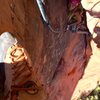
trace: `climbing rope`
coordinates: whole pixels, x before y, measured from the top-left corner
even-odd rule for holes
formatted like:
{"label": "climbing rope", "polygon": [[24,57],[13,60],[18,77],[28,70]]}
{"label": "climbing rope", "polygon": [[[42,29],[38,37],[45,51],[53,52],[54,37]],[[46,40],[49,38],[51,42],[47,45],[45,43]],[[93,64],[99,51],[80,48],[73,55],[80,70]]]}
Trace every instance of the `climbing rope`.
{"label": "climbing rope", "polygon": [[[28,93],[29,94],[33,95],[37,93],[38,93],[38,87],[34,81],[33,78],[32,74],[33,75],[31,62],[27,53],[25,49],[21,46],[17,44],[14,45],[10,48],[8,49],[6,59],[6,60],[11,62],[8,62],[12,64],[12,66],[10,66],[12,70],[12,74],[11,85],[11,90],[9,90],[7,95],[6,98],[10,98],[10,100],[16,100],[13,98],[17,98],[15,99],[17,100],[18,96],[18,94],[20,91],[24,91]],[[9,99],[4,99],[7,100]]]}

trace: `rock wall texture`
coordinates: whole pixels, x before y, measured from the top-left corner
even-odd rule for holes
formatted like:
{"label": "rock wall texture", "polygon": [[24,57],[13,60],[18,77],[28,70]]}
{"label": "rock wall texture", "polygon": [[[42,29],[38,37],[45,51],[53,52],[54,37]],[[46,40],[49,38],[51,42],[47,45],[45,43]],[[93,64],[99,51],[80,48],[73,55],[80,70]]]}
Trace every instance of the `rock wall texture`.
{"label": "rock wall texture", "polygon": [[[60,30],[60,32],[58,33],[54,33],[49,30],[46,25],[44,25],[40,16],[40,13],[35,0],[0,0],[0,34],[3,32],[7,31],[12,33],[18,40],[20,44],[21,44],[25,47],[29,54],[32,60],[33,64],[34,75],[38,80],[41,84],[41,85],[45,90],[47,95],[46,100],[70,100],[71,96],[78,81],[81,77],[83,73],[85,64],[86,64],[86,51],[87,45],[86,40],[86,36],[81,34],[72,33],[68,31],[65,31],[66,24],[67,20],[67,0],[45,0],[46,8],[47,13],[51,23],[54,28]],[[41,100],[41,97],[40,99],[37,100]]]}
{"label": "rock wall texture", "polygon": [[[91,54],[91,56],[87,65],[85,69],[83,77],[80,79],[75,89],[71,100],[75,100],[81,96],[81,97],[84,96],[84,97],[90,94],[92,90],[93,91],[95,89],[98,84],[100,84],[100,74],[99,76],[100,70],[100,59],[99,61],[100,55],[100,16],[99,18],[100,14],[100,8],[99,10],[100,4],[100,0],[96,0],[96,1],[94,0],[90,1],[86,0],[82,0],[82,2],[81,2],[84,9],[89,10],[89,13],[88,11],[86,12],[87,22],[87,26],[92,35],[91,38],[91,39],[90,43],[92,52],[90,52]],[[99,97],[98,100],[100,99]],[[95,12],[97,13],[94,13]],[[97,17],[94,17],[95,16]]]}

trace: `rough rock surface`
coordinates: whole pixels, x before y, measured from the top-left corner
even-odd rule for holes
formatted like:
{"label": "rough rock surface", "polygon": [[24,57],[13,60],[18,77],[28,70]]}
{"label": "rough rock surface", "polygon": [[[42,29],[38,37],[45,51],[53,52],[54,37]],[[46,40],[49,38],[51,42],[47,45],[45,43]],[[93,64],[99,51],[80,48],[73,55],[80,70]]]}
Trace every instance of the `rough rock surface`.
{"label": "rough rock surface", "polygon": [[80,79],[75,89],[71,100],[77,100],[82,94],[87,95],[94,89],[95,89],[99,82],[100,85],[100,66],[99,68],[100,64],[100,59],[99,61],[100,55],[100,50],[97,48],[95,43],[93,42],[95,41],[91,41],[92,49],[92,54],[86,67],[84,73],[83,77]]}
{"label": "rough rock surface", "polygon": [[[100,14],[100,8],[99,10],[100,4],[100,0],[91,0],[93,1],[82,0],[82,2],[83,6],[86,10],[91,8],[92,6],[93,8],[91,11],[90,9],[91,15],[88,11],[86,15],[87,17],[87,24],[88,28],[92,35],[92,37],[90,43],[92,51],[91,54],[89,61],[85,69],[84,74],[82,78],[83,79],[80,79],[76,87],[72,97],[72,100],[77,100],[77,98],[78,98],[83,94],[88,95],[92,90],[96,88],[97,84],[100,84],[100,59],[99,61],[100,57],[100,16],[99,18]],[[96,14],[94,13],[95,11],[99,13]]]}
{"label": "rough rock surface", "polygon": [[[72,33],[64,30],[66,26],[67,18],[67,0],[45,0],[46,8],[48,16],[54,28],[60,30],[60,32],[58,33],[54,33],[49,30],[43,23],[35,0],[0,0],[0,34],[3,32],[8,31],[12,33],[18,40],[20,44],[22,44],[28,52],[32,60],[33,64],[34,75],[38,80],[41,84],[41,85],[45,90],[47,94],[47,96],[46,100],[70,100],[71,96],[78,81],[82,76],[87,59],[86,58],[86,49],[87,45],[86,40],[86,36],[81,34]],[[37,99],[37,100],[41,100],[41,97]],[[39,97],[39,96],[40,95],[36,96]]]}

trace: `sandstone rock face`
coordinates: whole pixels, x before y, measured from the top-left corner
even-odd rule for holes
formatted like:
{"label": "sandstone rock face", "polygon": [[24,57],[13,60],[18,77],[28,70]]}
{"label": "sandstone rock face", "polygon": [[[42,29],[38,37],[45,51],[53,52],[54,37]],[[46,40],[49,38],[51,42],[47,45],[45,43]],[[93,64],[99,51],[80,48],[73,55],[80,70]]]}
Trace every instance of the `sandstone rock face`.
{"label": "sandstone rock face", "polygon": [[[43,24],[38,7],[35,0],[0,0],[0,8],[1,6],[0,13],[0,34],[3,32],[7,31],[12,33],[18,40],[20,44],[25,47],[25,48],[29,54],[32,60],[33,65],[34,75],[41,84],[41,87],[44,88],[47,95],[46,100],[70,100],[71,96],[78,81],[81,77],[83,73],[85,64],[86,64],[86,49],[87,45],[86,40],[86,36],[81,34],[72,33],[68,31],[65,31],[66,24],[67,20],[67,1],[65,0],[45,0],[46,7],[46,11],[51,23],[53,28],[59,30],[59,33],[55,33],[49,30],[46,25]],[[36,99],[41,100],[41,98]]]}
{"label": "sandstone rock face", "polygon": [[[87,95],[94,89],[96,88],[97,84],[100,84],[100,59],[99,61],[100,55],[100,16],[99,18],[100,14],[100,8],[99,10],[100,4],[100,0],[89,0],[91,1],[86,0],[82,0],[82,4],[84,8],[84,9],[89,10],[91,11],[89,13],[87,10],[86,14],[87,18],[87,26],[92,35],[92,37],[90,43],[92,51],[92,55],[91,56],[84,72],[84,74],[82,78],[83,79],[80,79],[76,87],[76,89],[75,89],[71,100],[75,100],[81,96],[82,94]],[[92,7],[92,11],[91,9]],[[95,12],[97,13],[94,13]]]}

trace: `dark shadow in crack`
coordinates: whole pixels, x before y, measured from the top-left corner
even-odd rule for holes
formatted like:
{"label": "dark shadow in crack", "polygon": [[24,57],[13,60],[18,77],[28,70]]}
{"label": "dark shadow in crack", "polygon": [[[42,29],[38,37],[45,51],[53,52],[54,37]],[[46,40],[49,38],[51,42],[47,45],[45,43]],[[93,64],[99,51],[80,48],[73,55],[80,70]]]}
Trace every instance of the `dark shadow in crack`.
{"label": "dark shadow in crack", "polygon": [[5,79],[5,72],[4,63],[0,63],[0,100],[2,100],[3,95],[4,91],[4,87]]}

